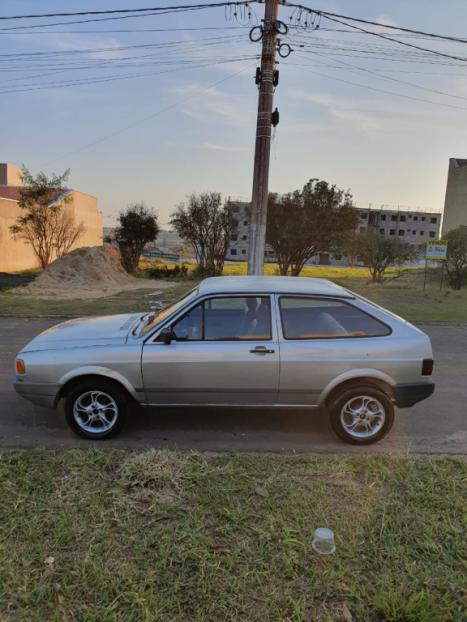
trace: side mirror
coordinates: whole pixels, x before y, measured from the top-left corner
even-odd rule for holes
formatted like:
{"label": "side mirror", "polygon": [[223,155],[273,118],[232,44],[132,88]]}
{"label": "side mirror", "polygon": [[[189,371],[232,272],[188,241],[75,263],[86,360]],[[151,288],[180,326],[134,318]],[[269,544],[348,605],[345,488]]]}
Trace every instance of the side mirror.
{"label": "side mirror", "polygon": [[159,337],[159,340],[163,342],[165,345],[169,345],[171,342],[174,336],[173,332],[171,327],[166,327],[161,330]]}

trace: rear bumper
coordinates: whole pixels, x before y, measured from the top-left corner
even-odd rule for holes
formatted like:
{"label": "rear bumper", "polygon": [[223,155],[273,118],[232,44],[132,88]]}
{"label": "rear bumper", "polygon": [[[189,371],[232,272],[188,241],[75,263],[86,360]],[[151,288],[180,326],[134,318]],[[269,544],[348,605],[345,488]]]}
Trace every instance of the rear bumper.
{"label": "rear bumper", "polygon": [[36,405],[48,408],[55,408],[55,402],[59,389],[59,385],[54,384],[36,383],[30,383],[22,381],[16,381],[13,385],[16,392],[22,397]]}
{"label": "rear bumper", "polygon": [[399,384],[394,387],[393,391],[395,403],[400,408],[408,408],[421,401],[426,399],[432,395],[434,391],[435,385],[431,380],[430,382],[407,384]]}

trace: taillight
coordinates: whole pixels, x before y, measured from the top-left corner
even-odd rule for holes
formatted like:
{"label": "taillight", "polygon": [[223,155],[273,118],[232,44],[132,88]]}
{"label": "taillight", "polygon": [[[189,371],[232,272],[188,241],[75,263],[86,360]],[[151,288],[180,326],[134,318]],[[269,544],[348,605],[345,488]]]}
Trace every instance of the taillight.
{"label": "taillight", "polygon": [[433,359],[424,359],[422,363],[422,375],[424,376],[428,376],[432,375],[433,371],[434,362]]}
{"label": "taillight", "polygon": [[16,373],[19,375],[23,375],[26,373],[26,369],[24,361],[20,359],[16,359],[15,363]]}

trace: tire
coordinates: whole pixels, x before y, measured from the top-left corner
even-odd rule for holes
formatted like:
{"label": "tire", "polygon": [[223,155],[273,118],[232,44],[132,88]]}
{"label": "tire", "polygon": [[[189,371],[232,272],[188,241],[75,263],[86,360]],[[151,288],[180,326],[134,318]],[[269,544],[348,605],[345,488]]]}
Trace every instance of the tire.
{"label": "tire", "polygon": [[[93,380],[89,379],[75,386],[65,397],[64,407],[66,420],[71,429],[79,436],[89,439],[99,440],[111,437],[121,430],[128,415],[129,399],[124,389],[114,382],[104,379]],[[91,410],[88,417],[87,409]],[[92,411],[93,403],[96,407]]]}
{"label": "tire", "polygon": [[[382,439],[390,430],[393,424],[395,411],[394,406],[389,396],[381,390],[373,386],[361,384],[344,390],[334,397],[329,410],[331,426],[336,434],[343,440],[349,443],[359,445],[369,445]],[[376,414],[381,411],[381,415]]]}

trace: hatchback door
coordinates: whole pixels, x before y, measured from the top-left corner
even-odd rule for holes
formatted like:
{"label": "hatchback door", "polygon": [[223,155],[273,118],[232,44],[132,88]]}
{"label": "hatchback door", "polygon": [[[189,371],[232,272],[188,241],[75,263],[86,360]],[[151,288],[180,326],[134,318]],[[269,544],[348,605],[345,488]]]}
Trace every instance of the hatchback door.
{"label": "hatchback door", "polygon": [[212,296],[196,304],[171,323],[173,337],[170,345],[156,339],[144,344],[142,359],[142,370],[147,402],[153,404],[185,404],[270,405],[278,401],[279,373],[279,353],[276,322],[272,322],[274,301],[267,295]]}

